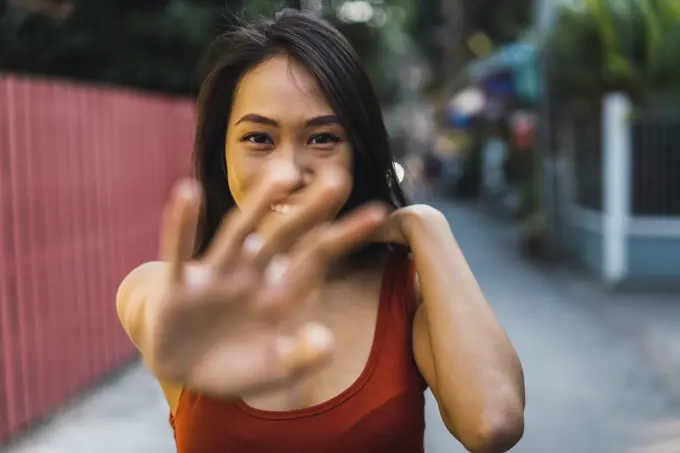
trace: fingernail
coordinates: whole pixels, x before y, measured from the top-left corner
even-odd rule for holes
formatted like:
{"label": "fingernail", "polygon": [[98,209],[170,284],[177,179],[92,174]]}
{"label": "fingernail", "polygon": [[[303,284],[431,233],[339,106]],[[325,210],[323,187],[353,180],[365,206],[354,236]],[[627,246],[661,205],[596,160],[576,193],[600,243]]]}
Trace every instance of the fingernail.
{"label": "fingernail", "polygon": [[268,283],[274,285],[279,283],[282,281],[286,271],[288,267],[288,261],[286,258],[279,256],[273,258],[267,267],[265,273],[265,278]]}
{"label": "fingernail", "polygon": [[248,235],[245,240],[243,244],[243,249],[246,254],[251,255],[255,255],[259,252],[262,247],[263,243],[263,239],[260,235],[256,233],[251,233],[253,234]]}
{"label": "fingernail", "polygon": [[285,180],[295,179],[299,177],[299,173],[295,166],[289,162],[284,160],[278,160],[273,162],[270,167],[270,171],[272,172],[275,177],[279,177]]}
{"label": "fingernail", "polygon": [[328,350],[332,347],[333,343],[333,336],[329,330],[325,327],[319,324],[311,324],[306,327],[305,337],[311,346],[318,350]]}
{"label": "fingernail", "polygon": [[185,180],[178,184],[177,191],[177,196],[182,199],[191,199],[195,197],[198,193],[198,189],[194,181],[189,180]]}

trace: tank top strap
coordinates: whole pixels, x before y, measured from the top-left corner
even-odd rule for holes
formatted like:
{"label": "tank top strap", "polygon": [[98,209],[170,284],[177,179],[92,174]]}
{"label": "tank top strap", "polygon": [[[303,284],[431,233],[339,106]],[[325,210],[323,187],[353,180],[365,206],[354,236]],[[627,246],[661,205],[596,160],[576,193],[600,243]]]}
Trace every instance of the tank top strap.
{"label": "tank top strap", "polygon": [[[414,319],[418,308],[418,303],[416,297],[416,270],[412,254],[402,251],[393,253],[389,258],[385,272],[385,281],[381,298],[381,309],[390,313],[386,316],[389,327],[381,332],[390,337],[386,342],[383,359],[385,364],[389,364],[389,370],[382,370],[389,373],[393,373],[393,369],[401,369],[411,376],[411,381],[415,387],[423,391],[427,388],[427,384],[418,369],[412,354],[412,332]],[[406,364],[402,363],[405,357],[409,357]],[[395,359],[401,364],[395,366]]]}
{"label": "tank top strap", "polygon": [[404,316],[409,320],[413,320],[417,307],[415,288],[415,281],[416,275],[414,262],[411,254],[406,252],[394,252],[390,256],[386,265],[384,282],[381,297],[382,298],[381,305],[385,302],[393,308],[398,310]]}

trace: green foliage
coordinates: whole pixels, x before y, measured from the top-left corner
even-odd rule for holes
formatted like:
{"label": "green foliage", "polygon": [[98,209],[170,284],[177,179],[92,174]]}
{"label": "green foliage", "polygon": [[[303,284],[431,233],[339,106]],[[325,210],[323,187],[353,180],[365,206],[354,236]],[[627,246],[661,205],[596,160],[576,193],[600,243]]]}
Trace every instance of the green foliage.
{"label": "green foliage", "polygon": [[[80,0],[66,19],[55,18],[9,6],[0,18],[0,71],[6,71],[46,75],[120,85],[184,95],[195,92],[195,70],[202,51],[213,37],[230,24],[262,17],[272,17],[275,12],[296,2],[274,0]],[[372,1],[374,9],[382,14],[383,22],[346,23],[339,19],[338,12],[344,1],[326,0],[324,15],[344,32],[356,47],[384,99],[388,100],[394,96],[399,73],[393,70],[409,50],[412,41],[406,34],[413,27],[408,18],[417,16],[418,0]],[[431,5],[439,0],[422,0]]]}
{"label": "green foliage", "polygon": [[[10,7],[0,20],[0,70],[41,74],[129,86],[172,93],[184,94],[190,91],[195,66],[202,50],[222,25],[234,20],[234,16],[228,14],[224,1],[126,0],[83,0],[76,4],[72,14],[63,20]],[[259,13],[275,2],[263,0],[252,1],[248,2],[248,10]],[[241,2],[229,1],[229,10],[243,10]]]}
{"label": "green foliage", "polygon": [[[454,41],[446,43],[448,48],[446,57],[452,60],[444,62],[443,72],[450,80],[442,80],[443,85],[450,89],[457,90],[460,83],[466,83],[463,78],[456,79],[456,74],[462,73],[461,69],[472,60],[485,57],[496,48],[520,39],[533,22],[533,4],[540,0],[445,0],[452,11],[446,12],[453,24],[446,24],[448,35],[446,39]],[[488,49],[470,48],[470,39],[474,36],[482,36],[487,39],[490,45]],[[462,27],[457,30],[451,27]]]}
{"label": "green foliage", "polygon": [[535,0],[462,0],[465,13],[465,21],[470,32],[484,32],[495,45],[502,45],[516,40],[531,24],[533,7]]}
{"label": "green foliage", "polygon": [[677,77],[680,65],[676,50],[680,41],[680,6],[676,0],[585,0],[577,7],[563,7],[556,26],[548,38],[547,47],[552,63],[551,79],[560,94],[566,97],[591,97],[614,91],[624,91],[639,103],[677,102],[680,91],[680,81]]}

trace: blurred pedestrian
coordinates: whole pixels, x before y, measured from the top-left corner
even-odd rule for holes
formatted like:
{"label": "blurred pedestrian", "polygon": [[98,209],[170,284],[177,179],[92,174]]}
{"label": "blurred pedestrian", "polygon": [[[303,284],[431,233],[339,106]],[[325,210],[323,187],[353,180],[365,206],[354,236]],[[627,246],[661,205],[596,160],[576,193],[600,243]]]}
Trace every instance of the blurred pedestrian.
{"label": "blurred pedestrian", "polygon": [[443,214],[425,205],[408,206],[394,174],[391,152],[378,101],[354,51],[341,34],[316,16],[286,10],[274,21],[233,29],[216,42],[218,58],[208,73],[199,95],[195,155],[197,184],[185,181],[176,188],[165,210],[160,262],[146,263],[130,273],[119,288],[117,303],[122,324],[161,384],[169,404],[178,452],[354,452],[423,452],[424,390],[428,385],[436,396],[445,425],[472,452],[504,452],[518,442],[523,430],[524,386],[520,361],[471,274]]}

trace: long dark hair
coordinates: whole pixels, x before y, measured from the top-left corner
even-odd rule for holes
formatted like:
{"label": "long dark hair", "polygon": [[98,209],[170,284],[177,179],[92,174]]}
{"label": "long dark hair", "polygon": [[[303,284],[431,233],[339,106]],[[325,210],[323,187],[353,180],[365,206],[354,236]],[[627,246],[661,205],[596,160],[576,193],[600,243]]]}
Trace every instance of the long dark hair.
{"label": "long dark hair", "polygon": [[353,186],[350,196],[340,215],[368,201],[380,201],[395,209],[407,204],[395,173],[388,135],[384,123],[378,99],[354,49],[342,34],[325,21],[311,14],[294,10],[284,10],[273,20],[250,25],[241,25],[220,36],[209,48],[204,61],[208,64],[198,96],[194,159],[196,177],[202,186],[203,198],[198,224],[194,255],[198,257],[205,252],[224,216],[235,204],[227,183],[225,150],[226,130],[235,91],[242,76],[255,66],[276,55],[287,55],[303,65],[315,78],[330,105],[348,134],[354,155]]}

